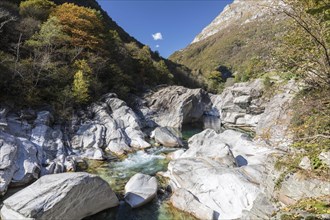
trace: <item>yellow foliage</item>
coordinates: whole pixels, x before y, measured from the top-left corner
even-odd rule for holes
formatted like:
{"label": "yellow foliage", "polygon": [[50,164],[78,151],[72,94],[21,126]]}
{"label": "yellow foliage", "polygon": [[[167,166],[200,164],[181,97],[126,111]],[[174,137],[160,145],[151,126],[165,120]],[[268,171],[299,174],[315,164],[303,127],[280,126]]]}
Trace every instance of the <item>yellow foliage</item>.
{"label": "yellow foliage", "polygon": [[76,72],[74,76],[73,87],[73,95],[77,103],[86,103],[89,99],[90,98],[89,93],[89,82],[86,76],[85,77],[83,71],[80,70]]}
{"label": "yellow foliage", "polygon": [[88,64],[85,60],[77,60],[74,64],[74,65],[78,70],[75,74],[72,88],[73,92],[73,95],[77,103],[81,103],[81,104],[85,103],[90,100],[89,91],[90,83],[90,79],[92,72],[92,71]]}
{"label": "yellow foliage", "polygon": [[70,3],[64,3],[56,8],[51,15],[57,17],[63,27],[63,31],[68,34],[71,38],[71,43],[75,46],[86,47],[84,48],[94,49],[101,48],[103,44],[102,34],[104,31],[104,26],[102,22],[102,18],[100,12],[89,8],[78,6],[74,4]]}

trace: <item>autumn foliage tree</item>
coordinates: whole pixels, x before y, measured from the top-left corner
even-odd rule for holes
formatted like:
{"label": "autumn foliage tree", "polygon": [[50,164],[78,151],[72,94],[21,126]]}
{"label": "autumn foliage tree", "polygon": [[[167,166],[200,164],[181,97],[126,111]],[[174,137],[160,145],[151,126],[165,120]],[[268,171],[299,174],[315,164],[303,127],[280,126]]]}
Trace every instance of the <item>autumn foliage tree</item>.
{"label": "autumn foliage tree", "polygon": [[103,44],[103,40],[104,26],[100,12],[96,11],[96,10],[84,7],[81,7],[71,3],[64,3],[56,8],[51,15],[57,18],[62,26],[65,33],[71,37],[70,41],[73,46],[76,46],[95,50],[102,48]]}

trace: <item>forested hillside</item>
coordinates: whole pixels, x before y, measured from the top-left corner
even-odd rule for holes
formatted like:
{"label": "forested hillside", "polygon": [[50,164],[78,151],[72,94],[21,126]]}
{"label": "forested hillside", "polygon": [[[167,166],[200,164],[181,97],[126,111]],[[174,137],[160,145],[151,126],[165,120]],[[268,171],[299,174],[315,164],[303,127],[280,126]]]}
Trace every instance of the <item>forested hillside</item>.
{"label": "forested hillside", "polygon": [[0,1],[0,100],[15,104],[20,104],[28,106],[49,104],[56,109],[65,111],[77,106],[85,104],[107,92],[113,91],[123,98],[130,92],[137,92],[159,84],[170,84],[174,82],[174,77],[170,70],[175,73],[187,71],[160,57],[158,53],[151,51],[149,47],[142,44],[130,36],[121,28],[103,11],[95,0],[82,1],[42,0],[29,0],[25,1]]}

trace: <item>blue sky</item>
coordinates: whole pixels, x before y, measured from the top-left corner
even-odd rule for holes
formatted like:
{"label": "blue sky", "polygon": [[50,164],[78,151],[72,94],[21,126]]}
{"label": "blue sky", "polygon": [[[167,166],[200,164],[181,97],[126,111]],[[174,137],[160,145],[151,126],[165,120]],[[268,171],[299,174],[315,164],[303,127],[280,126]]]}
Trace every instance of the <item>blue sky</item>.
{"label": "blue sky", "polygon": [[143,1],[137,0],[128,1],[124,0],[97,0],[103,9],[108,12],[109,16],[128,33],[144,44],[149,45],[152,50],[158,50],[161,56],[167,57],[177,50],[185,48],[203,28],[209,24],[223,9],[226,5],[232,2],[232,0],[184,0],[166,0],[168,1],[148,0]]}

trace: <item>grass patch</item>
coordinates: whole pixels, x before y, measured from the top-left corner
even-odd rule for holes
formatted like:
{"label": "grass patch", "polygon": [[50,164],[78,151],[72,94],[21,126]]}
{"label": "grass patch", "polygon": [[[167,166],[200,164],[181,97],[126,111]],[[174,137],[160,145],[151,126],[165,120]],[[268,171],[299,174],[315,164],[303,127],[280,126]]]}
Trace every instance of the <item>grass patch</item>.
{"label": "grass patch", "polygon": [[316,214],[330,214],[330,200],[328,197],[324,196],[324,197],[313,198],[309,198],[300,200],[293,205],[287,206],[289,207],[284,208],[284,211],[288,211],[301,210],[305,211],[309,213]]}
{"label": "grass patch", "polygon": [[[280,187],[285,176],[290,172],[296,172],[298,171],[306,177],[315,178],[325,180],[330,179],[330,168],[319,158],[320,152],[326,152],[330,150],[330,91],[326,89],[314,89],[310,90],[304,90],[297,95],[292,106],[294,113],[291,123],[291,130],[294,135],[294,142],[291,147],[291,153],[279,158],[274,167],[279,170],[283,169],[284,171],[283,175],[276,181],[276,186]],[[299,167],[299,163],[304,156],[307,156],[311,162],[311,170],[304,170]]]}

